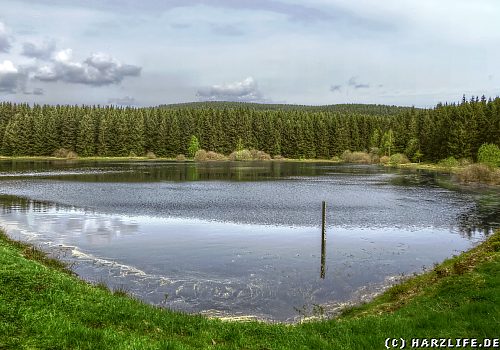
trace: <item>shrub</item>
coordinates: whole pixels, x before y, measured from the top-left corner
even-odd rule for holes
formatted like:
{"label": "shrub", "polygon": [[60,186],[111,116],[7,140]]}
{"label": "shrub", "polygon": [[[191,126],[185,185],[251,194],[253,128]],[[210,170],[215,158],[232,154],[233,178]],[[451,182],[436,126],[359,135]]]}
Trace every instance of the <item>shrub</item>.
{"label": "shrub", "polygon": [[192,135],[188,146],[188,155],[191,157],[195,157],[196,154],[200,147],[198,139],[196,136]]}
{"label": "shrub", "polygon": [[78,157],[77,153],[73,151],[69,151],[66,156],[67,159],[74,159],[78,158]]}
{"label": "shrub", "polygon": [[209,160],[226,160],[227,158],[226,156],[220,153],[215,152],[211,151],[208,151],[206,154],[206,159]]}
{"label": "shrub", "polygon": [[149,159],[155,159],[157,158],[154,152],[150,151],[149,150],[146,154],[146,157]]}
{"label": "shrub", "polygon": [[448,168],[455,167],[459,165],[459,162],[452,156],[449,157],[438,162],[438,165]]}
{"label": "shrub", "polygon": [[379,162],[382,164],[388,164],[390,160],[391,159],[387,156],[381,156]]}
{"label": "shrub", "polygon": [[250,152],[252,160],[253,159],[257,159],[257,155],[259,151],[255,149],[251,149]]}
{"label": "shrub", "polygon": [[473,163],[471,159],[467,158],[460,158],[458,161],[460,166],[465,166],[469,165]]}
{"label": "shrub", "polygon": [[479,148],[478,153],[478,162],[486,164],[493,167],[499,167],[500,165],[500,149],[497,145],[493,144],[484,144]]}
{"label": "shrub", "polygon": [[206,161],[207,159],[207,153],[204,149],[200,149],[199,151],[198,149],[194,155],[194,160],[197,161]]}
{"label": "shrub", "polygon": [[479,182],[495,184],[500,184],[500,170],[498,169],[492,168],[485,164],[471,164],[458,172],[458,176],[459,180],[466,183],[471,182]]}
{"label": "shrub", "polygon": [[69,151],[68,150],[64,148],[61,148],[53,152],[53,156],[59,158],[66,158],[68,154]]}
{"label": "shrub", "polygon": [[279,155],[274,155],[273,158],[275,160],[284,160],[285,158],[283,156]]}
{"label": "shrub", "polygon": [[263,151],[258,151],[255,158],[253,159],[260,160],[271,160],[271,156],[267,153]]}
{"label": "shrub", "polygon": [[391,156],[389,162],[392,164],[406,164],[410,162],[406,155],[405,155],[401,153],[397,153],[392,155]]}
{"label": "shrub", "polygon": [[136,158],[137,156],[135,152],[131,151],[129,154],[129,158]]}
{"label": "shrub", "polygon": [[344,162],[353,163],[371,164],[371,157],[368,153],[364,152],[352,152],[348,150],[347,150],[342,153],[341,158]]}
{"label": "shrub", "polygon": [[229,159],[235,161],[241,161],[252,160],[252,155],[250,151],[245,149],[240,151],[236,151],[232,152],[229,156]]}
{"label": "shrub", "polygon": [[176,160],[179,161],[185,161],[186,159],[185,155],[183,154],[179,154],[176,156]]}

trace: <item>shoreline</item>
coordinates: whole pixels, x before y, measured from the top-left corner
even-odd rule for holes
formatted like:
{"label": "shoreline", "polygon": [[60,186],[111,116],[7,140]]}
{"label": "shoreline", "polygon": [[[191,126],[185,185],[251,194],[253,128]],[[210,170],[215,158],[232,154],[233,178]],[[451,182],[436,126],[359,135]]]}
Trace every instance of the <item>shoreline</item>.
{"label": "shoreline", "polygon": [[[188,348],[220,346],[224,348],[244,347],[253,348],[287,348],[308,345],[308,347],[332,348],[336,346],[359,347],[363,344],[382,344],[386,336],[418,336],[494,338],[498,336],[491,318],[500,316],[499,294],[500,280],[500,230],[473,248],[434,266],[431,270],[409,278],[389,288],[369,302],[344,308],[337,318],[306,319],[299,324],[268,323],[245,319],[235,320],[223,320],[171,311],[149,305],[128,296],[125,291],[111,291],[102,285],[92,285],[80,279],[59,261],[50,258],[29,244],[13,241],[0,230],[0,293],[0,297],[8,303],[1,308],[6,315],[6,322],[0,323],[0,329],[8,337],[0,339],[0,346],[48,346],[58,343],[63,348],[91,348],[97,346],[128,348],[128,347],[157,348],[166,341]],[[469,328],[463,327],[470,322],[478,322],[485,321]],[[445,319],[438,330],[435,323]],[[354,333],[348,331],[354,328],[359,330]]]}

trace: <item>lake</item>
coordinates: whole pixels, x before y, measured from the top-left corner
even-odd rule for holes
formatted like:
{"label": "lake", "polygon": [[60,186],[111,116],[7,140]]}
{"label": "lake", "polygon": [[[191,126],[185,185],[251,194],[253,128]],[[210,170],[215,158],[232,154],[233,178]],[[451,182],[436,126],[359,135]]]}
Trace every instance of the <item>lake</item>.
{"label": "lake", "polygon": [[[478,186],[462,186],[454,184],[449,175],[362,165],[339,165],[331,163],[283,162],[212,162],[206,163],[176,162],[0,161],[0,224],[12,237],[32,243],[69,264],[80,277],[94,283],[102,282],[114,289],[121,289],[144,301],[176,310],[222,317],[250,317],[264,320],[293,322],[310,315],[331,315],[347,303],[367,300],[403,276],[411,275],[472,247],[500,226],[500,201],[498,189]],[[327,202],[327,233],[324,272],[321,277],[321,201]]]}

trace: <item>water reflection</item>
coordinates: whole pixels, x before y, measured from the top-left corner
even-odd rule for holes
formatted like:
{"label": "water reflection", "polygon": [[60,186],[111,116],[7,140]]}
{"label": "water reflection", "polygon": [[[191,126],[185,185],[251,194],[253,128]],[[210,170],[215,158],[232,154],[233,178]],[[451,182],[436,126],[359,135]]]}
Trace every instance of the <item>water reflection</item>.
{"label": "water reflection", "polygon": [[[442,186],[447,176],[366,166],[342,166],[323,164],[266,162],[256,163],[177,163],[173,162],[101,163],[84,162],[32,163],[0,162],[0,223],[11,235],[40,245],[64,259],[78,262],[74,270],[84,278],[93,281],[104,281],[112,287],[124,288],[144,300],[174,309],[212,314],[251,315],[273,320],[295,320],[298,310],[310,310],[316,305],[335,307],[354,298],[363,299],[400,274],[410,274],[470,247],[500,225],[500,201],[498,191]],[[328,245],[321,237],[321,200],[327,201],[326,222]]]}
{"label": "water reflection", "polygon": [[[411,273],[469,247],[474,243],[446,230],[427,229],[411,230],[399,228],[372,229],[330,226],[329,234],[335,244],[323,244],[319,253],[318,248],[322,241],[320,227],[292,227],[257,225],[244,225],[225,222],[212,222],[190,219],[111,215],[64,207],[55,208],[43,202],[41,211],[23,201],[23,205],[1,212],[0,220],[9,233],[15,237],[41,245],[64,260],[77,263],[73,268],[82,277],[91,281],[102,281],[114,288],[124,288],[141,299],[177,310],[233,315],[250,315],[269,320],[293,321],[313,305],[342,303],[357,297],[361,298],[381,288],[392,276]],[[322,275],[317,274],[319,261]]]}

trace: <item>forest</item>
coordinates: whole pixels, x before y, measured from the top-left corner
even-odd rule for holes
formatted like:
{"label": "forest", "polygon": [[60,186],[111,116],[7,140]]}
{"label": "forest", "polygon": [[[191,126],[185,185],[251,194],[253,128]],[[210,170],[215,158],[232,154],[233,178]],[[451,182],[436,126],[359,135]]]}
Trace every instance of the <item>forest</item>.
{"label": "forest", "polygon": [[375,105],[342,105],[320,106],[275,105],[216,102],[167,105],[149,108],[129,108],[108,106],[30,105],[5,102],[0,104],[0,156],[51,156],[59,149],[71,150],[81,157],[96,156],[141,156],[150,151],[159,157],[174,157],[180,154],[188,154],[189,143],[194,135],[199,141],[200,148],[224,154],[228,154],[239,148],[262,150],[272,155],[298,159],[305,158],[329,159],[346,151],[375,151],[380,154],[403,153],[413,161],[436,161],[449,157],[476,160],[478,148],[485,143],[500,145],[500,98],[490,99],[475,97],[468,99],[464,97],[459,104],[438,104],[435,108],[429,109]]}

